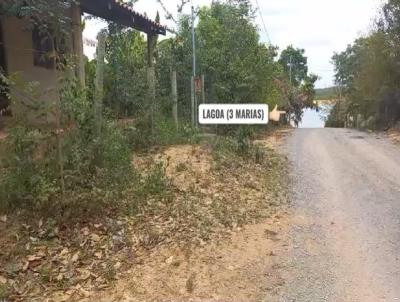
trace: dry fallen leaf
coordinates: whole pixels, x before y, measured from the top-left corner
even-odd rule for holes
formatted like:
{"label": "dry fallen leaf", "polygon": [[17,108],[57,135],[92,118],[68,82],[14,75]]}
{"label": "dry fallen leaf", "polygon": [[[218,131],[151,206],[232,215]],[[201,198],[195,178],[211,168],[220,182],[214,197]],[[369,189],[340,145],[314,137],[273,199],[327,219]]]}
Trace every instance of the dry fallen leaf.
{"label": "dry fallen leaf", "polygon": [[38,260],[39,260],[43,257],[39,255],[28,255],[27,258],[28,261],[31,262]]}
{"label": "dry fallen leaf", "polygon": [[84,236],[88,236],[89,235],[89,231],[88,227],[85,227],[81,229],[81,233],[82,232]]}
{"label": "dry fallen leaf", "polygon": [[54,302],[64,302],[69,300],[71,296],[70,295],[65,293],[61,291],[59,291],[59,293],[58,291],[53,299]]}
{"label": "dry fallen leaf", "polygon": [[118,262],[114,264],[114,269],[117,270],[120,268],[122,264],[120,263],[122,262]]}
{"label": "dry fallen leaf", "polygon": [[23,266],[22,270],[25,271],[29,268],[29,261],[26,261]]}
{"label": "dry fallen leaf", "polygon": [[0,283],[2,284],[6,284],[7,283],[7,279],[4,277],[0,275]]}
{"label": "dry fallen leaf", "polygon": [[86,298],[88,298],[90,296],[90,292],[84,289],[85,288],[80,288],[79,290],[80,294]]}
{"label": "dry fallen leaf", "polygon": [[90,237],[92,241],[96,242],[100,241],[100,236],[96,234],[92,233]]}
{"label": "dry fallen leaf", "polygon": [[7,215],[1,215],[0,217],[0,221],[4,223],[8,222],[7,221]]}
{"label": "dry fallen leaf", "polygon": [[61,273],[57,275],[56,278],[57,281],[62,281],[64,279],[64,275]]}
{"label": "dry fallen leaf", "polygon": [[59,255],[60,257],[65,255],[69,253],[68,248],[63,248]]}
{"label": "dry fallen leaf", "polygon": [[84,280],[88,279],[91,275],[91,272],[89,270],[85,269],[78,269],[76,270],[80,273],[79,278],[80,280]]}
{"label": "dry fallen leaf", "polygon": [[80,252],[79,251],[77,252],[72,256],[71,261],[72,262],[74,263],[75,262],[79,259],[79,254]]}

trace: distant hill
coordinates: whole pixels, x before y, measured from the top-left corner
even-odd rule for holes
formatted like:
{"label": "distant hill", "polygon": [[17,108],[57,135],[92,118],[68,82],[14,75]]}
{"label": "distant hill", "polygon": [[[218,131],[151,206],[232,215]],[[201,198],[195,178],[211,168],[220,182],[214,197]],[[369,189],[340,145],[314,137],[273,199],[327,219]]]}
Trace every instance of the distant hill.
{"label": "distant hill", "polygon": [[336,98],[336,94],[335,89],[337,87],[327,87],[329,88],[316,89],[315,101],[316,100],[330,100]]}

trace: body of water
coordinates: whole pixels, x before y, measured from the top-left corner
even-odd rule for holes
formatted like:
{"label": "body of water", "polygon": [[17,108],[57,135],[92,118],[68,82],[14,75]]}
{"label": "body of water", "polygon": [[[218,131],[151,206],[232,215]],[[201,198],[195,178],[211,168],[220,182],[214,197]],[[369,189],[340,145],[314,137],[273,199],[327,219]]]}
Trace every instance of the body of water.
{"label": "body of water", "polygon": [[321,108],[318,112],[314,109],[305,109],[302,121],[299,125],[299,128],[324,128],[325,124],[324,117],[326,117],[327,112],[326,108]]}

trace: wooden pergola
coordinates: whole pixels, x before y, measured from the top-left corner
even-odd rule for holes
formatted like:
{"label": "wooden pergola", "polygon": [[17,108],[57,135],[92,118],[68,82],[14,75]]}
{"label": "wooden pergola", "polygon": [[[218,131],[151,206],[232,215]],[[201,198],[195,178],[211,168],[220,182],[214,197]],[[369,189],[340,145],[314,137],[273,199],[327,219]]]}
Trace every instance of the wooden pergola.
{"label": "wooden pergola", "polygon": [[156,35],[166,35],[166,27],[159,24],[151,20],[145,16],[137,12],[129,5],[119,0],[80,0],[81,11],[96,16],[100,17],[106,20],[112,21],[119,24],[136,29],[147,34]]}
{"label": "wooden pergola", "polygon": [[[82,86],[85,86],[85,78],[83,48],[81,24],[81,17],[82,13],[87,13],[124,26],[133,28],[146,34],[148,43],[148,64],[149,70],[154,68],[154,41],[156,41],[158,35],[166,35],[167,28],[137,12],[129,5],[121,0],[80,0],[78,4],[73,4],[72,11],[72,20],[73,34],[74,48],[79,60],[77,75]],[[153,74],[153,69],[149,71]]]}

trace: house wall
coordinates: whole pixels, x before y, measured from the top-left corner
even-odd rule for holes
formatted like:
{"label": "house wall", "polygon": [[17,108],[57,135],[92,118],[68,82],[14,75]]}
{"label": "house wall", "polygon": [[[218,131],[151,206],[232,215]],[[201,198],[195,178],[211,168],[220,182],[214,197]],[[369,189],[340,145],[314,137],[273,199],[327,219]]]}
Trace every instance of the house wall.
{"label": "house wall", "polygon": [[30,104],[33,102],[32,98],[41,105],[47,106],[58,101],[59,97],[57,86],[60,72],[55,69],[48,69],[34,65],[33,56],[33,48],[32,33],[29,29],[29,22],[27,19],[12,17],[6,17],[2,16],[0,20],[3,30],[3,37],[5,48],[5,55],[7,70],[9,76],[16,75],[18,80],[25,83],[32,82],[38,82],[37,95],[25,96],[20,92],[24,90],[19,84],[16,88],[11,87],[10,92],[12,104],[12,110],[14,115],[23,114],[29,114],[28,119],[34,121],[38,121],[41,123],[52,122],[54,119],[51,114],[39,118],[32,108],[29,110],[23,109],[18,104],[22,102]]}

